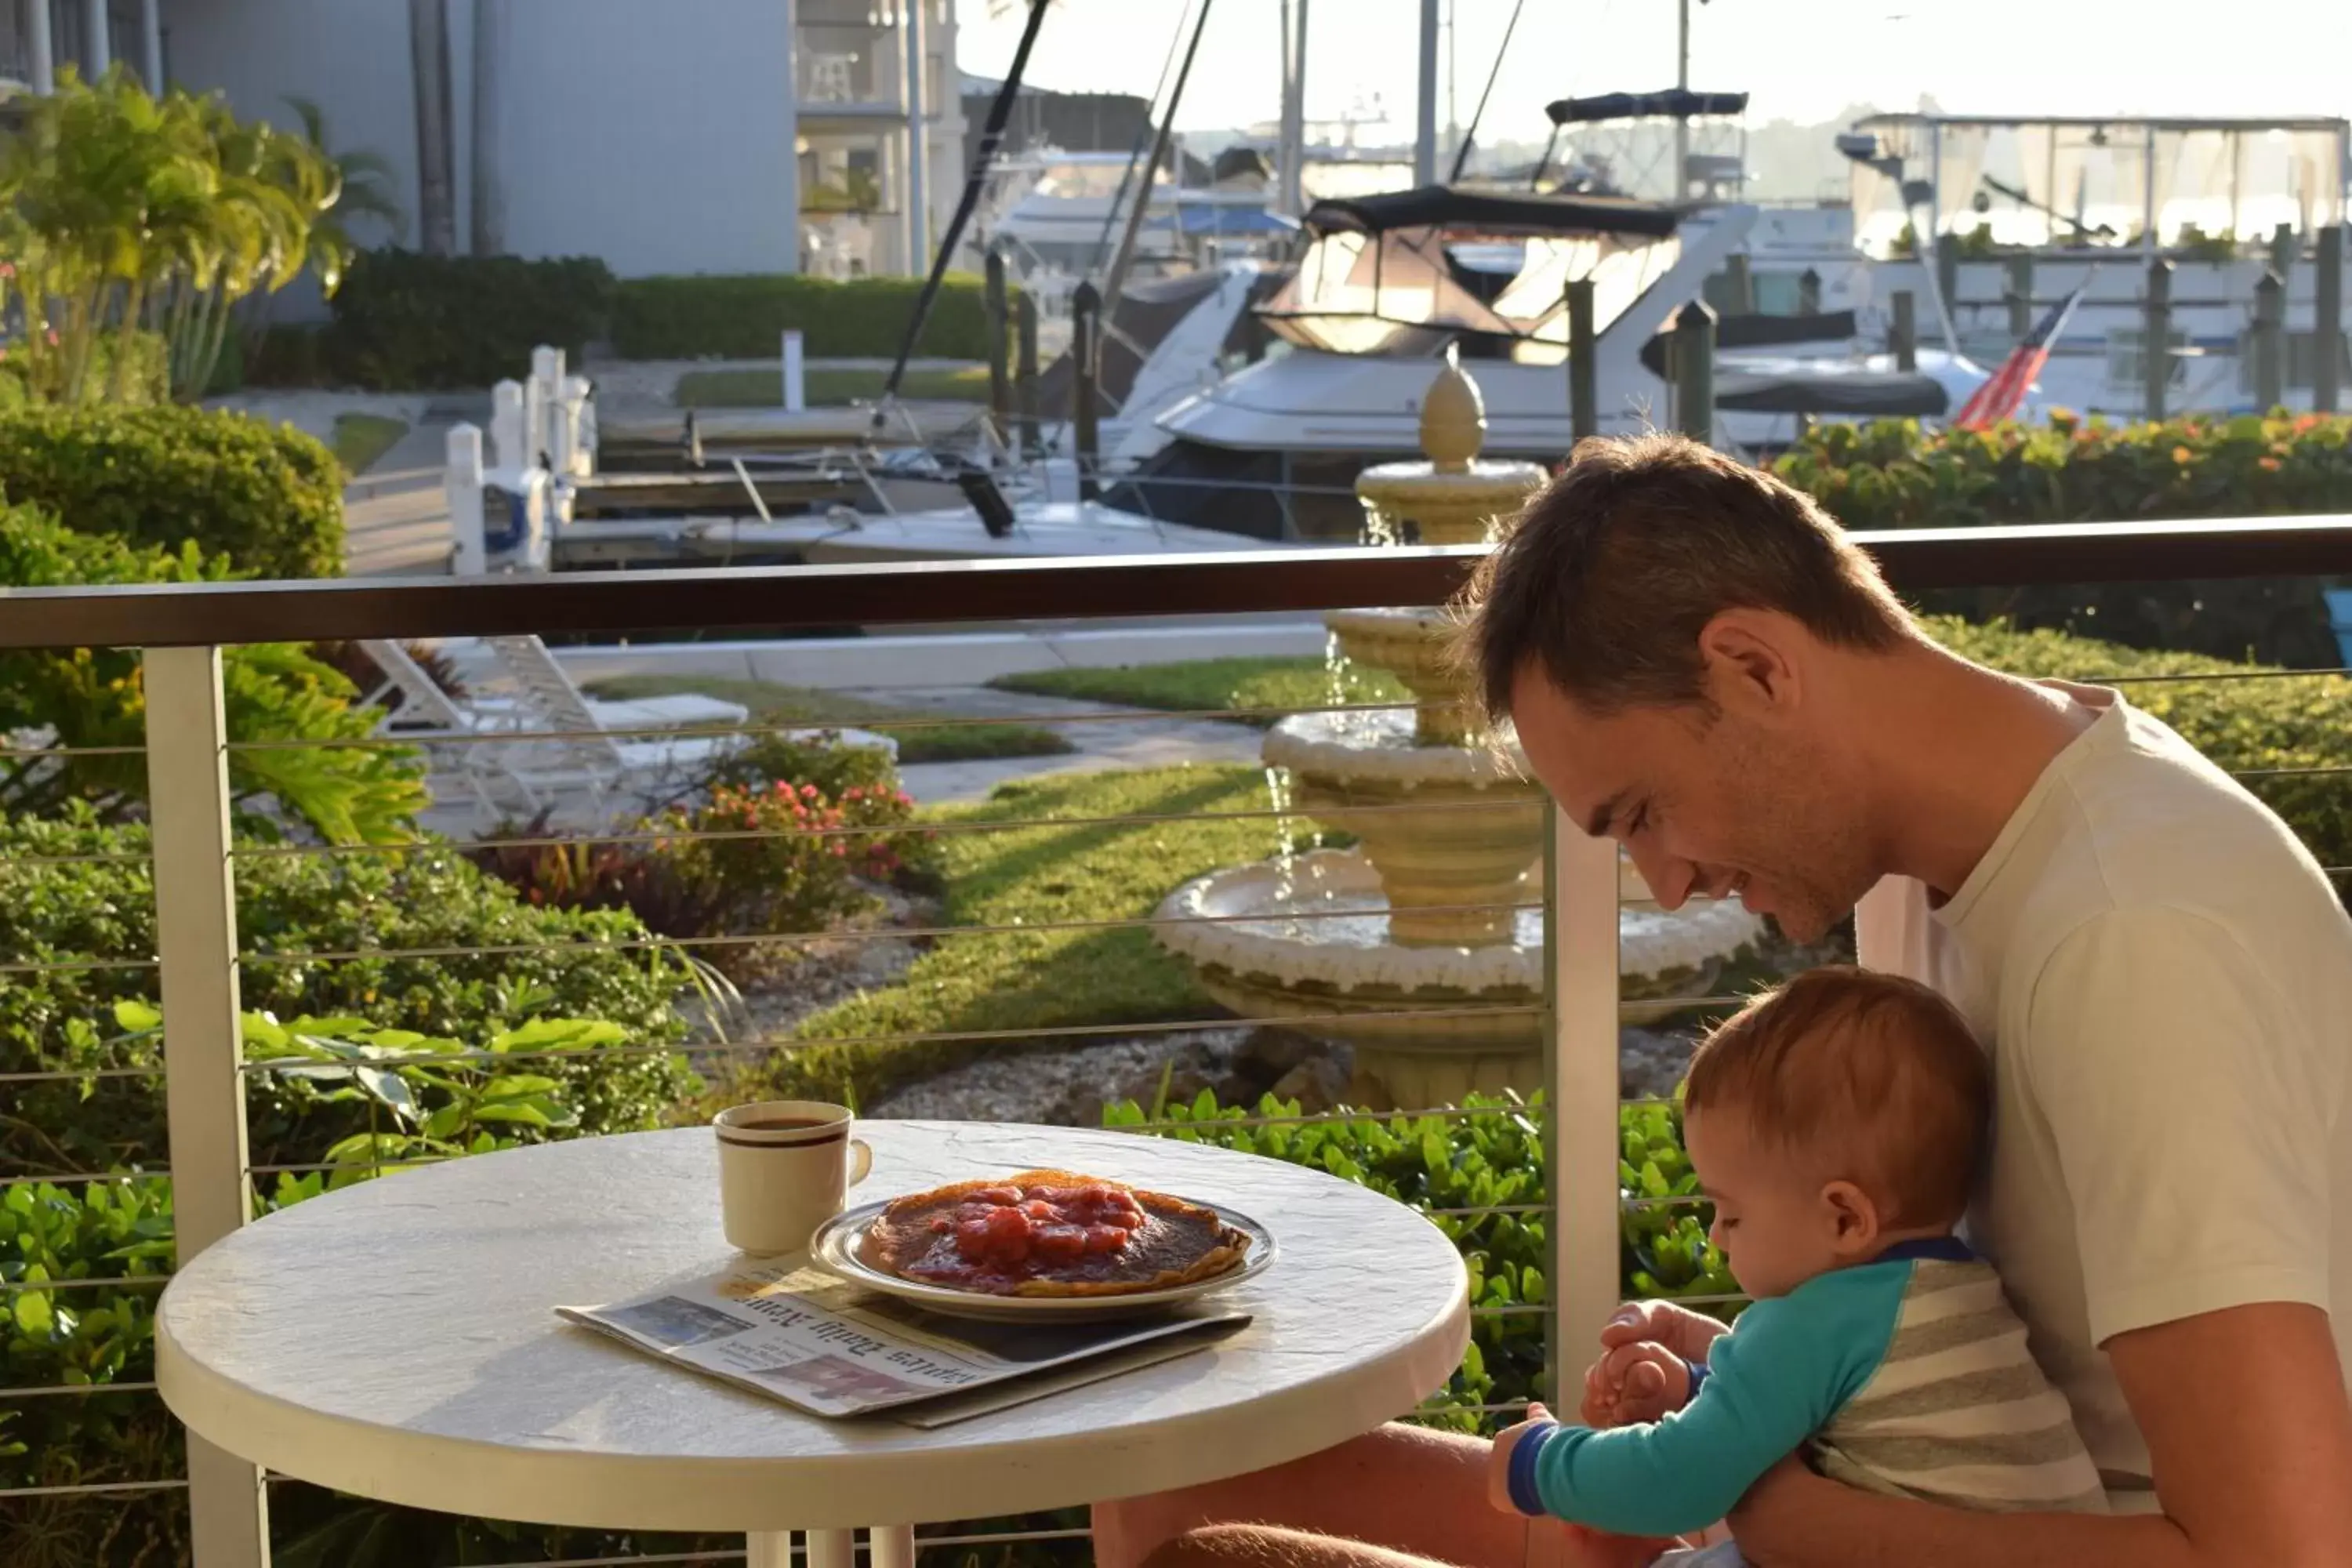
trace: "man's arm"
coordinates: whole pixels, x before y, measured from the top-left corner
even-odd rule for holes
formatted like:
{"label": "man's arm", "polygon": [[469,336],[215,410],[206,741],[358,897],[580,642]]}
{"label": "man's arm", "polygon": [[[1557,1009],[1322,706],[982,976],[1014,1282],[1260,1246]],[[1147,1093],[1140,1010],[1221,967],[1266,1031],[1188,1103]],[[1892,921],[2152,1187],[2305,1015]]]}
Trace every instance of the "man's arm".
{"label": "man's arm", "polygon": [[2352,1561],[2352,1410],[2326,1316],[2308,1305],[2266,1304],[2224,1310],[2116,1336],[2105,1346],[2150,1451],[2165,1514],[2134,1517],[1974,1512],[1864,1492],[1788,1465],[1754,1489],[1730,1519],[1743,1553],[1762,1568],[1972,1568],[1997,1563],[2003,1568],[2337,1568]]}

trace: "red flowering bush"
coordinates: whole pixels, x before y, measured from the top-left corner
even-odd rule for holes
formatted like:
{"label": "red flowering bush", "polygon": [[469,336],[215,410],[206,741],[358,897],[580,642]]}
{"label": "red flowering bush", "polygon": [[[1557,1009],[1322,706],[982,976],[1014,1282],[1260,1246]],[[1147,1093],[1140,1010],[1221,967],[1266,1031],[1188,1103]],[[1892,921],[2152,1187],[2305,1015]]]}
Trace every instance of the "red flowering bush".
{"label": "red flowering bush", "polygon": [[904,792],[881,785],[850,785],[831,798],[813,784],[777,780],[762,785],[717,784],[704,803],[667,812],[649,826],[656,831],[680,835],[656,839],[648,851],[681,886],[696,889],[724,912],[725,929],[733,933],[811,931],[857,912],[871,901],[863,883],[887,881],[901,869],[910,839],[911,799]]}
{"label": "red flowering bush", "polygon": [[[715,784],[702,801],[665,810],[622,843],[579,837],[557,843],[488,847],[476,858],[517,887],[529,903],[553,908],[628,909],[656,934],[678,938],[779,934],[820,931],[873,906],[872,885],[900,879],[928,836],[910,826],[912,799],[888,780],[842,784],[838,795],[829,795],[816,784],[778,779]],[[697,948],[698,955],[737,977],[765,968],[782,949],[766,944],[730,942]],[[544,825],[533,825],[512,837],[543,839]]]}

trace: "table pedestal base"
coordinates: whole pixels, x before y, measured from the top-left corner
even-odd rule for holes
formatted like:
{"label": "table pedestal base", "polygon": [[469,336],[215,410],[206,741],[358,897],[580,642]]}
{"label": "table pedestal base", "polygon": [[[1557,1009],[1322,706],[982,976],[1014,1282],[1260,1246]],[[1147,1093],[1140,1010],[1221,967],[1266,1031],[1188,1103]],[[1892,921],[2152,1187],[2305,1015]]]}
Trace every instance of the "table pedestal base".
{"label": "table pedestal base", "polygon": [[[846,1529],[804,1531],[806,1568],[855,1568],[855,1532]],[[915,1553],[912,1526],[877,1527],[869,1531],[869,1568],[913,1568]],[[747,1536],[746,1568],[793,1568],[792,1531],[753,1531]]]}

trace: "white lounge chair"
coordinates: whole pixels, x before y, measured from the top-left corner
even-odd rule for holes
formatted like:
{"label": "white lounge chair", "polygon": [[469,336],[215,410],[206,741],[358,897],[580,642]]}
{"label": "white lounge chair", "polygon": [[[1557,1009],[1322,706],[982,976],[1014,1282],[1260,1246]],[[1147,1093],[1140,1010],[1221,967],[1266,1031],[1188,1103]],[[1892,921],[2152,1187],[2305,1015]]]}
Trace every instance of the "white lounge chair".
{"label": "white lounge chair", "polygon": [[[533,700],[538,693],[567,692],[566,708],[575,701],[600,730],[740,726],[749,721],[749,710],[743,705],[695,694],[614,700],[589,698],[579,692],[536,637],[494,639],[513,646],[499,664],[524,695],[471,695],[462,705],[445,691],[397,641],[364,639],[361,645],[387,679],[362,701],[377,704],[396,694],[398,704],[389,706],[386,730],[430,729],[456,732],[557,727],[553,712]],[[532,671],[529,680],[520,678],[525,668]]]}

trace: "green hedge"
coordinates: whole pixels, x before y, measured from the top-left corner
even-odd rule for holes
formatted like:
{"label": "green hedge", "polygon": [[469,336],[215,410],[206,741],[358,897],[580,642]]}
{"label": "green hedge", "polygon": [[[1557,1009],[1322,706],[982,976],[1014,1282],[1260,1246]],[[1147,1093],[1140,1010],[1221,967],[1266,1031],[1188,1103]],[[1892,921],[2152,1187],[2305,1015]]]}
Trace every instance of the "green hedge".
{"label": "green hedge", "polygon": [[576,360],[590,342],[604,336],[613,306],[614,279],[603,262],[591,257],[532,261],[512,257],[439,258],[389,247],[365,253],[353,265],[332,300],[333,320],[323,346],[328,365],[337,377],[362,387],[382,390],[478,388],[528,374],[532,348],[542,344],[562,348]]}
{"label": "green hedge", "polygon": [[[1252,1125],[1245,1118],[1297,1117],[1299,1106],[1267,1099],[1253,1110],[1217,1107],[1205,1094],[1197,1103],[1144,1110],[1132,1102],[1106,1110],[1108,1126],[1133,1128],[1161,1124],[1165,1135],[1310,1166],[1365,1185],[1426,1214],[1461,1252],[1468,1268],[1470,1304],[1491,1310],[1473,1320],[1471,1347],[1445,1392],[1425,1405],[1423,1420],[1459,1430],[1491,1432],[1517,1417],[1471,1407],[1559,1397],[1558,1383],[1545,1363],[1549,1216],[1523,1210],[1549,1205],[1551,1194],[1543,1152],[1543,1097],[1522,1103],[1473,1096],[1466,1103],[1482,1113],[1458,1117],[1366,1117],[1330,1122]],[[1704,1233],[1710,1217],[1682,1146],[1679,1112],[1670,1104],[1643,1104],[1621,1110],[1621,1188],[1627,1196],[1689,1199],[1688,1205],[1630,1208],[1622,1221],[1619,1268],[1622,1292],[1628,1297],[1711,1298],[1736,1294],[1738,1288]]]}
{"label": "green hedge", "polygon": [[[2044,426],[2004,425],[1990,430],[1924,432],[1914,420],[1818,426],[1774,464],[1776,473],[1819,499],[1848,529],[1873,530],[2076,521],[2122,522],[2352,510],[2352,419],[2283,414],[2121,426],[2057,415]],[[2189,649],[2224,658],[2252,658],[2301,668],[2334,668],[2340,660],[2316,587],[2304,579],[2235,579],[1948,591],[1922,596],[1922,608],[2075,632],[2141,647]]]}
{"label": "green hedge", "polygon": [[192,542],[207,556],[223,556],[240,574],[271,579],[341,576],[344,544],[341,469],[326,446],[290,426],[273,426],[242,414],[164,405],[135,408],[31,406],[0,414],[0,492],[8,501],[37,504],[76,531],[173,550]]}
{"label": "green hedge", "polygon": [[[619,284],[612,332],[614,350],[625,359],[775,358],[782,331],[798,328],[811,357],[894,356],[922,287],[921,279],[877,278],[837,280],[787,275],[693,275],[630,279]],[[988,358],[986,317],[981,279],[958,273],[945,279],[915,352],[919,355],[969,359]]]}
{"label": "green hedge", "polygon": [[[248,957],[239,978],[245,1006],[285,1017],[352,1016],[425,1035],[478,1039],[530,1016],[553,1015],[604,1020],[656,1045],[681,1037],[673,1001],[696,982],[696,972],[671,949],[586,946],[646,941],[650,933],[629,914],[536,909],[453,850],[431,846],[390,854],[243,858],[237,866],[239,929]],[[0,951],[13,961],[93,964],[12,977],[0,989],[0,1073],[151,1066],[152,1052],[117,1041],[107,1026],[118,1003],[159,1001],[155,971],[96,963],[156,951],[152,889],[145,827],[0,818]],[[165,1144],[157,1080],[140,1077],[13,1086],[8,1118],[0,1121],[0,1169],[20,1173],[157,1163]],[[588,1131],[617,1131],[651,1125],[695,1086],[677,1058],[652,1052],[555,1063],[546,1070],[569,1087]],[[263,1163],[315,1159],[299,1118],[259,1091],[254,1101],[254,1160]],[[285,962],[267,955],[380,949],[449,951],[450,955]]]}

